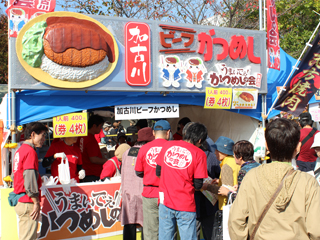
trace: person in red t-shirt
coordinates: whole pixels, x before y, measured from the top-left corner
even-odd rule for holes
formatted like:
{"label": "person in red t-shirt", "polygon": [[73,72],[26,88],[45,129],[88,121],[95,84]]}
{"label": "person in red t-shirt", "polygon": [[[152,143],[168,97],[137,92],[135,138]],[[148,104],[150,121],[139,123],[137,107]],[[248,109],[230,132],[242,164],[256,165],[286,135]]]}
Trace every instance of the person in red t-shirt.
{"label": "person in red t-shirt", "polygon": [[186,129],[186,133],[183,137],[183,140],[175,141],[169,141],[163,145],[162,149],[156,160],[156,175],[160,177],[159,192],[159,240],[173,239],[175,231],[175,222],[177,222],[181,239],[197,239],[196,230],[196,206],[194,196],[195,190],[200,190],[203,184],[203,179],[208,177],[207,169],[206,154],[199,148],[207,137],[207,129],[203,124],[197,123],[193,123]]}
{"label": "person in red t-shirt", "polygon": [[94,181],[99,180],[103,165],[108,159],[102,157],[99,145],[94,136],[94,135],[99,133],[101,130],[104,122],[103,118],[97,115],[93,115],[89,118],[88,125],[88,135],[83,137],[79,137],[77,143],[81,151],[82,155],[82,166],[85,171],[86,177],[79,182],[90,182]]}
{"label": "person in red t-shirt", "polygon": [[135,169],[137,176],[143,178],[143,184],[144,186],[142,194],[143,198],[143,233],[144,239],[158,239],[159,231],[159,215],[158,210],[159,184],[160,180],[155,174],[156,165],[157,165],[155,161],[163,146],[169,138],[171,129],[169,122],[165,120],[160,120],[155,123],[153,130],[153,134],[156,139],[142,146],[139,151],[136,162]]}
{"label": "person in red t-shirt", "polygon": [[38,157],[35,148],[41,148],[45,140],[45,136],[48,129],[44,124],[37,122],[27,124],[25,131],[25,141],[17,151],[14,157],[13,167],[14,181],[14,188],[13,192],[16,194],[21,195],[15,208],[15,210],[19,218],[19,239],[36,239],[37,237],[38,218],[40,215],[40,197],[41,178],[38,169]]}
{"label": "person in red t-shirt", "polygon": [[69,162],[70,178],[74,178],[79,184],[79,179],[83,179],[85,176],[85,170],[82,169],[82,156],[79,147],[74,144],[77,142],[77,137],[67,137],[59,141],[53,142],[47,152],[43,160],[42,165],[45,168],[51,166],[51,175],[54,177],[59,176],[58,171],[58,166],[61,162],[62,158],[67,158],[68,162]]}
{"label": "person in red t-shirt", "polygon": [[[299,155],[297,156],[297,160],[296,162],[298,167],[300,171],[308,172],[309,171],[314,171],[315,166],[317,158],[317,156],[315,150],[311,148],[312,143],[314,142],[314,138],[315,134],[319,132],[318,130],[312,128],[313,122],[310,113],[305,112],[307,113],[304,113],[300,114],[299,118],[299,122],[302,129],[300,131],[300,143],[303,143],[304,139],[308,137],[309,138],[301,147]],[[308,136],[310,134],[313,136]]]}
{"label": "person in red t-shirt", "polygon": [[120,145],[119,145],[115,152],[115,156],[113,157],[103,164],[103,169],[100,176],[100,179],[104,181],[107,178],[115,177],[116,176],[120,176],[121,170],[120,171],[121,168],[122,156],[124,152],[130,148],[131,148],[129,144],[124,143]]}
{"label": "person in red t-shirt", "polygon": [[187,123],[191,122],[191,120],[187,117],[183,117],[185,118],[180,119],[178,123],[178,125],[177,132],[173,135],[173,139],[176,140],[181,140],[183,139],[182,134],[183,129]]}

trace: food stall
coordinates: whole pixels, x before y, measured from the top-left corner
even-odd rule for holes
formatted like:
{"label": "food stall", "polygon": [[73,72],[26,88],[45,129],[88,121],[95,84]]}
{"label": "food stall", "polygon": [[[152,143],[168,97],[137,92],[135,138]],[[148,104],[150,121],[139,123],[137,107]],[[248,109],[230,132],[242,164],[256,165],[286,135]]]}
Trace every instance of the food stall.
{"label": "food stall", "polygon": [[[172,126],[176,126],[177,115],[173,115],[172,104],[178,104],[178,116],[183,117],[192,114],[192,121],[200,121],[208,127],[209,133],[214,132],[216,136],[224,135],[237,140],[250,137],[258,122],[247,116],[261,117],[262,104],[260,94],[267,94],[265,32],[207,26],[165,23],[157,21],[136,20],[112,17],[94,16],[65,12],[55,12],[41,15],[29,21],[21,30],[17,38],[9,38],[9,77],[10,81],[9,120],[5,125],[13,130],[17,125],[58,116],[68,113],[113,106],[117,119],[149,118],[144,114],[157,114],[160,118],[167,117]],[[100,238],[117,239],[121,233],[121,226],[119,220],[119,212],[121,201],[120,182],[70,185],[68,189],[64,186],[49,186],[44,190],[42,216],[39,226],[39,239],[73,239],[79,237],[86,239]],[[12,234],[16,224],[12,224],[15,217],[13,210],[1,200],[1,217],[2,239],[16,239]],[[1,191],[1,199],[5,200],[9,190]],[[8,223],[7,218],[11,218],[12,222]],[[31,44],[37,42],[37,48]],[[170,116],[175,116],[173,121]],[[5,207],[7,212],[2,212]]]}

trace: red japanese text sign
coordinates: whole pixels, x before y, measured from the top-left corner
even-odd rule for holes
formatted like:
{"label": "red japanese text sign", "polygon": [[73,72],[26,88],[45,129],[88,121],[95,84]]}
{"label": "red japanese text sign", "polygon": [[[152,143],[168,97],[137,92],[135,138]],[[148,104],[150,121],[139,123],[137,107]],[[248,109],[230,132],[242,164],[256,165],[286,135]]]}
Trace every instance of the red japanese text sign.
{"label": "red japanese text sign", "polygon": [[53,118],[53,128],[54,138],[72,137],[81,136],[87,136],[88,124],[88,120],[87,113],[70,113],[72,114],[68,114],[59,116]]}
{"label": "red japanese text sign", "polygon": [[[39,239],[51,240],[60,239],[87,239],[108,237],[122,234],[122,228],[119,219],[121,204],[121,198],[120,187],[121,183],[104,183],[90,183],[78,185],[69,185],[64,187],[60,186],[48,186],[42,188],[42,210],[41,215]],[[64,190],[70,186],[70,192]]]}
{"label": "red japanese text sign", "polygon": [[42,14],[54,11],[56,4],[56,0],[22,0],[18,1],[14,0],[10,0],[6,12],[8,16],[9,22],[9,37],[17,37],[18,33],[21,29],[29,20],[34,18]]}
{"label": "red japanese text sign", "polygon": [[150,34],[150,30],[149,25],[145,23],[133,22],[128,22],[125,26],[125,73],[126,83],[132,86],[146,86],[150,84],[151,80],[151,53]]}
{"label": "red japanese text sign", "polygon": [[268,8],[267,14],[268,12],[267,19],[267,39],[268,59],[268,67],[271,68],[275,69],[280,70],[280,51],[279,38],[278,25],[276,9],[275,4],[275,0],[267,0],[267,10]]}
{"label": "red japanese text sign", "polygon": [[[164,49],[158,51],[165,54],[180,53],[193,53],[197,51],[192,50],[188,47],[194,42],[195,36],[199,43],[197,53],[204,55],[204,61],[208,61],[212,60],[213,56],[213,45],[222,45],[222,53],[216,54],[216,60],[225,60],[228,56],[233,60],[238,58],[242,59],[248,57],[250,61],[255,64],[261,64],[261,58],[254,55],[254,39],[252,36],[248,36],[246,40],[244,36],[233,35],[230,40],[230,45],[227,39],[215,37],[215,29],[208,30],[209,34],[205,32],[201,32],[197,34],[195,30],[190,28],[176,27],[175,26],[163,25],[158,25],[164,30],[169,30],[169,33],[159,32],[160,43]],[[175,48],[175,44],[183,42],[183,48],[179,49]],[[170,38],[172,43],[167,42]],[[176,37],[177,34],[180,37]]]}
{"label": "red japanese text sign", "polygon": [[205,101],[204,108],[211,109],[229,109],[231,108],[232,98],[232,89],[230,88],[214,88],[206,87],[206,96]]}

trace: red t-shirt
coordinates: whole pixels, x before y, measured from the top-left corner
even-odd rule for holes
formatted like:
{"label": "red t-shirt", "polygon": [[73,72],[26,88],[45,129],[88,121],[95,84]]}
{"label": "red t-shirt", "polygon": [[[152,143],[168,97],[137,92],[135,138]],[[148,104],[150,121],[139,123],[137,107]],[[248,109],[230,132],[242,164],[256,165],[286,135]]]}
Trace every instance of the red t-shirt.
{"label": "red t-shirt", "polygon": [[99,134],[96,134],[94,135],[97,142],[100,143],[101,143],[101,138],[105,137],[105,135],[102,129],[101,130]]}
{"label": "red t-shirt", "polygon": [[[68,159],[69,164],[70,176],[71,180],[73,177],[79,184],[79,181],[77,169],[77,165],[82,165],[82,159],[81,152],[78,146],[74,145],[70,146],[68,145],[63,141],[57,141],[53,143],[52,143],[45,156],[45,157],[49,157],[55,155],[53,154],[64,152],[66,155]],[[51,168],[51,175],[54,177],[59,176],[58,171],[58,166],[61,162],[61,158],[58,158],[52,163]]]}
{"label": "red t-shirt", "polygon": [[95,176],[100,177],[100,176],[102,169],[103,164],[97,164],[91,163],[90,158],[91,157],[97,157],[102,158],[102,155],[98,144],[93,134],[89,133],[88,134],[88,135],[83,137],[79,137],[77,143],[81,151],[82,155],[82,161],[83,165],[82,166],[86,173],[86,176],[94,175]]}
{"label": "red t-shirt", "polygon": [[[103,164],[103,169],[100,176],[100,179],[103,179],[107,177],[109,178],[113,177],[116,173],[116,168],[113,162],[109,160]],[[113,159],[116,164],[118,169],[120,170],[121,163],[117,158],[116,156],[115,156],[110,159]]]}
{"label": "red t-shirt", "polygon": [[[316,133],[320,132],[318,131],[316,131],[314,135],[301,147],[301,149],[298,157],[297,160],[305,162],[315,162],[317,158],[315,151],[315,150],[310,148],[312,145],[314,141],[314,137]],[[307,135],[312,131],[312,128],[302,128],[300,131],[300,142],[302,142]]]}
{"label": "red t-shirt", "polygon": [[[40,175],[38,171],[38,157],[36,152],[30,145],[26,144],[22,144],[15,154],[14,159],[13,169],[14,177],[14,193],[18,194],[27,192],[26,191],[24,185],[24,181],[23,174],[25,170],[33,169],[37,171],[38,173],[38,177],[37,181],[38,185],[39,195],[40,196],[41,179]],[[26,194],[26,195],[22,196],[18,201],[20,202],[29,203],[33,203],[32,199]]]}
{"label": "red t-shirt", "polygon": [[[179,211],[195,212],[196,210],[194,195],[195,190],[193,180],[196,178],[200,179],[208,177],[206,155],[201,149],[193,145],[182,140],[177,141],[169,141],[163,145],[162,149],[155,162],[161,167],[161,173],[159,189],[159,197],[160,203],[162,203],[169,208]],[[162,198],[162,193],[163,195],[163,201]]]}
{"label": "red t-shirt", "polygon": [[144,172],[143,182],[144,186],[143,190],[142,195],[147,198],[159,198],[159,185],[160,179],[156,175],[156,165],[157,165],[155,161],[163,146],[166,142],[168,141],[164,139],[158,138],[142,146],[139,151],[137,158],[135,167],[135,171]]}
{"label": "red t-shirt", "polygon": [[181,137],[183,136],[178,133],[175,133],[173,136],[174,140],[182,140],[183,138]]}

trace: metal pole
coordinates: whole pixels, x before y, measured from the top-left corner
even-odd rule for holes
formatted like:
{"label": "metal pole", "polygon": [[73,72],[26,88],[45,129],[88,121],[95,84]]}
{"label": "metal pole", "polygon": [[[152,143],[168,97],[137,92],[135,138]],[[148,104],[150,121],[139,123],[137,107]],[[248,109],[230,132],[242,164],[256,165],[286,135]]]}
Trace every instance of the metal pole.
{"label": "metal pole", "polygon": [[268,112],[267,117],[268,117],[278,99],[281,94],[281,92],[285,89],[283,89],[286,85],[292,74],[295,70],[298,70],[297,65],[307,48],[308,47],[312,47],[312,45],[310,43],[311,40],[313,39],[314,35],[317,31],[320,25],[320,20],[317,26],[306,45],[303,50],[301,54],[296,62],[296,63],[291,71],[289,75],[279,92],[276,99],[275,100],[272,105]]}
{"label": "metal pole", "polygon": [[264,12],[263,10],[264,16],[264,20],[263,18],[264,25],[263,29],[266,30],[266,11],[267,13],[266,4],[266,0],[264,0],[263,3],[263,8]]}
{"label": "metal pole", "polygon": [[259,28],[261,31],[263,27],[262,26],[262,0],[259,0]]}

